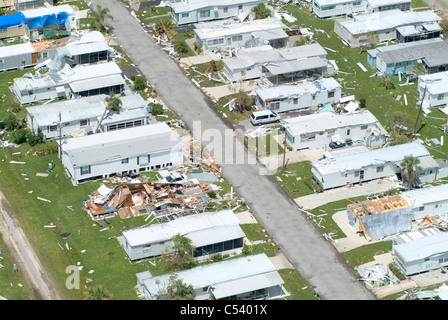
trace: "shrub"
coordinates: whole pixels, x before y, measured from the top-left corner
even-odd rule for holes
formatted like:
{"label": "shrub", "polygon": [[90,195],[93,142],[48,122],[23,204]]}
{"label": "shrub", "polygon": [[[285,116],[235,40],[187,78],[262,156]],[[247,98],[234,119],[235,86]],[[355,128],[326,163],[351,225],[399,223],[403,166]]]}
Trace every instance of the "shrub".
{"label": "shrub", "polygon": [[163,106],[160,104],[156,104],[152,105],[152,112],[151,112],[153,116],[155,116],[160,115],[164,113]]}
{"label": "shrub", "polygon": [[180,41],[176,43],[174,47],[175,47],[176,51],[178,51],[180,53],[187,53],[188,51],[188,46],[185,41]]}
{"label": "shrub", "polygon": [[4,121],[4,125],[9,131],[13,131],[18,128],[19,122],[17,118],[14,114],[8,114],[5,119]]}
{"label": "shrub", "polygon": [[11,136],[12,140],[13,143],[17,144],[21,144],[27,141],[27,139],[28,133],[26,129],[21,128],[14,131]]}
{"label": "shrub", "polygon": [[140,76],[138,77],[136,77],[134,83],[134,89],[140,91],[145,90],[147,86],[147,84],[146,79]]}

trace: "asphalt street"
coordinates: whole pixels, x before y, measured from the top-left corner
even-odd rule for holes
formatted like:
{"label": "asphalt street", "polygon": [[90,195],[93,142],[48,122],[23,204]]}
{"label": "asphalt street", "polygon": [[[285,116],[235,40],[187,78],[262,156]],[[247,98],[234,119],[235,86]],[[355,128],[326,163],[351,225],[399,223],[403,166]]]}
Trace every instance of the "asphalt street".
{"label": "asphalt street", "polygon": [[[327,242],[314,226],[280,187],[272,176],[262,174],[264,167],[251,159],[251,154],[242,147],[242,130],[235,135],[232,126],[222,118],[205,95],[192,83],[171,57],[157,45],[125,8],[119,0],[93,0],[92,5],[99,4],[110,9],[110,13],[114,17],[111,22],[116,40],[125,50],[160,95],[165,104],[183,120],[192,133],[216,158],[222,164],[224,177],[241,197],[245,198],[250,209],[259,222],[261,222],[294,266],[311,285],[316,287],[321,297],[328,300],[371,300],[376,298],[372,293],[357,281],[354,271],[347,266],[333,246]],[[237,147],[222,146],[219,142],[233,142]],[[227,132],[228,139],[224,138]]]}

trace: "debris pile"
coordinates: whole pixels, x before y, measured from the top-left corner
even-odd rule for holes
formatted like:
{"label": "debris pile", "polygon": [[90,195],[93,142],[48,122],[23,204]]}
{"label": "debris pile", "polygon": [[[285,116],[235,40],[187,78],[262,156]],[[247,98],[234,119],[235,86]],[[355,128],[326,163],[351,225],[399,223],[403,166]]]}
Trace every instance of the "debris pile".
{"label": "debris pile", "polygon": [[145,182],[140,182],[136,183],[123,183],[112,188],[102,185],[88,197],[91,199],[84,201],[84,208],[94,220],[101,220],[110,217],[118,216],[122,219],[132,218],[133,217],[153,214],[156,219],[166,219],[171,220],[175,218],[191,212],[203,212],[209,201],[209,197],[206,192],[212,191],[204,184],[186,183]]}
{"label": "debris pile", "polygon": [[447,300],[448,298],[448,287],[446,284],[442,284],[440,287],[433,290],[412,289],[408,291],[405,291],[405,293],[396,299],[399,300],[437,300],[435,299],[443,300]]}
{"label": "debris pile", "polygon": [[359,280],[363,281],[370,286],[373,287],[374,283],[377,286],[382,286],[392,284],[397,282],[398,280],[391,275],[390,271],[387,267],[382,264],[372,266],[363,268],[361,267],[357,269],[360,276]]}

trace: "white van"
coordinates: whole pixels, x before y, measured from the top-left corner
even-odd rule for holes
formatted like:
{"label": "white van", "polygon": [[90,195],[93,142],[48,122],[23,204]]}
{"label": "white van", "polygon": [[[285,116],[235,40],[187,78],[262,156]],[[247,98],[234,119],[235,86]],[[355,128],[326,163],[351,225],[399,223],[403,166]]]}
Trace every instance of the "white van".
{"label": "white van", "polygon": [[268,123],[276,122],[280,122],[281,118],[280,117],[277,113],[270,110],[262,110],[264,111],[260,111],[252,112],[250,119],[251,123],[255,126],[256,125],[260,125]]}

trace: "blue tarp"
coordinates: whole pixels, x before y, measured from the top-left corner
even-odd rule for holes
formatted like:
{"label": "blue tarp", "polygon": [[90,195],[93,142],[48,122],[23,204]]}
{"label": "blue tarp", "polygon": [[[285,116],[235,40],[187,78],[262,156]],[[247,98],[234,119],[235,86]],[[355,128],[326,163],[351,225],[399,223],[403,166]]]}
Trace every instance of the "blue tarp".
{"label": "blue tarp", "polygon": [[17,12],[17,13],[10,15],[0,16],[0,29],[5,29],[11,27],[20,25],[21,23],[25,21],[25,18],[22,12]]}
{"label": "blue tarp", "polygon": [[66,12],[62,12],[58,14],[52,14],[26,19],[27,24],[29,29],[43,28],[51,25],[62,24],[66,23],[68,19],[68,13]]}
{"label": "blue tarp", "polygon": [[68,12],[61,12],[57,14],[50,14],[38,17],[35,17],[26,19],[21,11],[11,15],[0,16],[0,29],[4,29],[15,26],[19,25],[24,22],[27,23],[29,29],[43,28],[51,25],[60,24],[65,24],[68,19]]}

